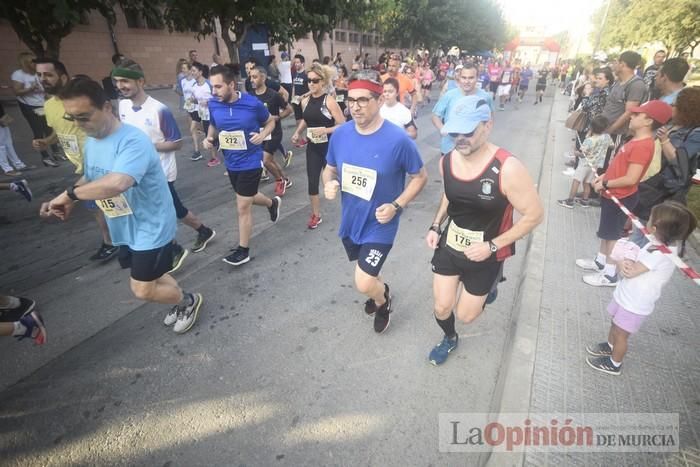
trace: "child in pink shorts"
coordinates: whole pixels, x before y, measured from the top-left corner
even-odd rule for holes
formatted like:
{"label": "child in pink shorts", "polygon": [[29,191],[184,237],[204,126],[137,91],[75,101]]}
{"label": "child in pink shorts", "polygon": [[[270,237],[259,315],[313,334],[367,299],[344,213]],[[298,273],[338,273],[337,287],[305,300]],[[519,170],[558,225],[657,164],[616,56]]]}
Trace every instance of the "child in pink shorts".
{"label": "child in pink shorts", "polygon": [[647,317],[651,314],[665,284],[670,280],[675,268],[669,256],[660,252],[657,247],[660,243],[666,245],[675,255],[678,249],[676,243],[681,242],[681,255],[684,248],[684,242],[697,226],[697,220],[687,207],[674,201],[668,201],[653,208],[647,228],[657,241],[648,243],[640,249],[635,259],[632,248],[619,247],[623,257],[619,259],[618,267],[623,279],[618,283],[608,308],[612,321],[607,342],[587,346],[586,351],[592,356],[586,358],[587,364],[597,370],[613,375],[621,375],[622,361],[627,349],[628,336],[637,332]]}

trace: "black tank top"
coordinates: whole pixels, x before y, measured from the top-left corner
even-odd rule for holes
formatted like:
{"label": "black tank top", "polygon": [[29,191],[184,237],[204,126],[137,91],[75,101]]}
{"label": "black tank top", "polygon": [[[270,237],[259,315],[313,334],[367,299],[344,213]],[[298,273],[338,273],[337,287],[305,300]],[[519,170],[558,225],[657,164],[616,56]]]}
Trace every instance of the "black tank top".
{"label": "black tank top", "polygon": [[[318,97],[309,96],[309,99],[306,107],[304,107],[302,116],[308,128],[327,127],[331,127],[335,126],[335,121],[325,103],[325,100],[328,94],[324,94]],[[310,140],[309,144],[314,144]]]}
{"label": "black tank top", "polygon": [[[502,192],[500,176],[502,166],[509,157],[514,157],[508,152],[499,148],[482,173],[469,180],[459,179],[452,172],[451,165],[452,151],[444,156],[441,161],[443,172],[445,194],[449,202],[447,212],[450,220],[441,239],[441,246],[444,246],[451,232],[449,223],[454,223],[457,227],[475,232],[483,233],[483,241],[491,240],[512,227],[513,223],[513,207]],[[502,261],[515,253],[514,243],[506,247],[499,249],[496,255],[492,255],[487,261]],[[448,246],[447,250],[465,259],[463,252],[454,250]]]}

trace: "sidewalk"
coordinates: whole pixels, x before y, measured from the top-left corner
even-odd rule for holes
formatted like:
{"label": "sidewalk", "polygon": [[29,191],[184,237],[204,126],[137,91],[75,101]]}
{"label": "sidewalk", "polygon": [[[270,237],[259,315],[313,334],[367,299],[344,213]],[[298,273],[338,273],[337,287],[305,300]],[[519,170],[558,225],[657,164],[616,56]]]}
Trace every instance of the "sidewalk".
{"label": "sidewalk", "polygon": [[[542,281],[525,281],[521,296],[522,305],[514,338],[514,348],[501,407],[502,412],[515,411],[519,408],[530,413],[678,413],[680,421],[680,453],[674,455],[646,453],[584,454],[552,454],[534,450],[512,458],[512,465],[542,466],[547,465],[698,465],[700,437],[700,350],[697,337],[700,332],[700,318],[697,313],[700,289],[677,270],[665,288],[654,312],[645,323],[639,333],[631,338],[622,376],[615,377],[594,371],[586,363],[585,344],[603,341],[607,335],[610,321],[606,309],[614,289],[590,287],[582,282],[583,272],[574,265],[575,259],[590,257],[597,251],[598,241],[595,234],[600,216],[599,208],[564,209],[555,202],[568,194],[571,178],[563,175],[564,161],[562,154],[572,146],[572,133],[564,127],[567,111],[567,98],[557,93],[551,119],[548,143],[551,149],[546,152],[540,183],[540,193],[545,207],[546,219],[533,240],[527,263],[527,276],[541,276]],[[684,260],[697,270],[700,264],[697,252],[689,247]],[[528,394],[520,408],[514,387],[519,395]],[[528,361],[535,364],[526,372]]]}

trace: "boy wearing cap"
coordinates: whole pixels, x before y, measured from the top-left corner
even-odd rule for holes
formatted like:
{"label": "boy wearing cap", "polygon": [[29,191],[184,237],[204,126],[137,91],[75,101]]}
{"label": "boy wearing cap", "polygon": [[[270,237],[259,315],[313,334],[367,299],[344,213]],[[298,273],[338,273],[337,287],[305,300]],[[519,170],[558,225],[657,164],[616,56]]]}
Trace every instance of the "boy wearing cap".
{"label": "boy wearing cap", "polygon": [[[323,172],[324,192],[327,199],[334,199],[341,190],[341,221],[339,233],[349,260],[357,262],[354,275],[356,289],[368,297],[364,308],[367,315],[374,316],[374,329],[376,333],[383,333],[388,327],[392,310],[389,287],[379,275],[397,234],[400,214],[424,187],[427,181],[427,174],[416,146],[403,129],[382,119],[380,109],[384,103],[383,88],[378,73],[372,69],[353,74],[349,82],[347,104],[354,120],[336,129],[330,142],[327,155],[327,165]],[[408,173],[410,182],[404,183]]]}
{"label": "boy wearing cap", "polygon": [[589,285],[614,287],[617,283],[616,265],[609,256],[617,240],[621,238],[627,215],[612,201],[611,196],[615,196],[624,206],[631,210],[637,205],[639,198],[638,190],[639,182],[646,172],[653,158],[654,150],[654,133],[671,119],[672,109],[667,103],[657,100],[651,100],[640,106],[629,108],[631,115],[629,128],[634,137],[620,149],[610,163],[605,173],[594,180],[593,185],[595,190],[601,192],[601,216],[597,234],[600,239],[600,249],[594,259],[576,259],[576,266],[595,273],[583,276],[583,281]]}
{"label": "boy wearing cap", "polygon": [[[455,308],[457,318],[466,323],[473,321],[482,311],[489,293],[505,259],[514,254],[514,242],[532,231],[542,221],[543,209],[533,182],[523,164],[509,152],[487,141],[493,125],[489,104],[478,96],[464,96],[455,102],[446,123],[440,131],[454,140],[454,149],[442,157],[439,167],[444,181],[444,190],[438,210],[426,237],[426,244],[435,251],[432,262],[435,319],[444,333],[444,339],[430,351],[429,360],[434,365],[442,364],[459,343],[455,328]],[[513,224],[513,209],[523,216]],[[464,288],[459,295],[458,288],[460,281]],[[449,221],[443,229],[442,225],[449,216]]]}

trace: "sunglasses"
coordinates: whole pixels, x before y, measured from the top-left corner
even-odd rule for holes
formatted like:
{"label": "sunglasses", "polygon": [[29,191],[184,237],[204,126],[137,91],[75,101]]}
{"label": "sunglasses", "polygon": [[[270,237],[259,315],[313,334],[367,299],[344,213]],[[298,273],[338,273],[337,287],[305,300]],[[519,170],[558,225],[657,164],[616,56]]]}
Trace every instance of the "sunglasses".
{"label": "sunglasses", "polygon": [[66,113],[64,114],[63,119],[70,122],[74,122],[85,123],[90,121],[95,112],[94,111],[86,115],[82,115],[76,116]]}
{"label": "sunglasses", "polygon": [[316,84],[320,83],[323,80],[319,78],[314,78],[316,79],[308,79],[308,83],[309,82]]}

